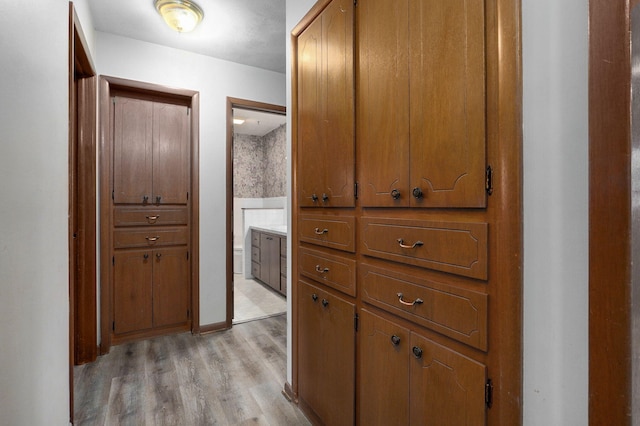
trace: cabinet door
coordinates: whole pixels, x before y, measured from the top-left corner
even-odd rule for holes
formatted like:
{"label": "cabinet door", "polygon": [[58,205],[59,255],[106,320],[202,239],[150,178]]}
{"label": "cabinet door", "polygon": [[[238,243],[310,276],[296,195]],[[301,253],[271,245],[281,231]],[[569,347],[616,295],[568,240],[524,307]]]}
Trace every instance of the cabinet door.
{"label": "cabinet door", "polygon": [[114,253],[114,325],[113,330],[115,334],[119,334],[152,328],[152,267],[151,250],[145,251],[136,250],[132,251],[128,250]]}
{"label": "cabinet door", "polygon": [[411,416],[410,425],[455,426],[471,426],[486,424],[485,394],[486,370],[485,366],[452,350],[431,341],[412,332],[411,339],[412,352],[410,369],[411,381],[410,385],[411,403],[410,410]]}
{"label": "cabinet door", "polygon": [[409,12],[410,90],[410,156],[411,190],[418,188],[423,194],[421,198],[410,197],[413,205],[428,207],[484,207],[486,203],[485,180],[486,159],[485,146],[485,33],[484,0],[411,0]]}
{"label": "cabinet door", "polygon": [[334,0],[298,38],[298,197],[300,206],[349,207],[355,205],[354,190],[354,86],[353,63],[353,2],[346,0]]}
{"label": "cabinet door", "polygon": [[355,333],[354,324],[355,306],[318,288],[300,281],[299,310],[299,396],[314,410],[325,425],[353,425],[355,420]]}
{"label": "cabinet door", "polygon": [[113,170],[113,195],[114,203],[136,203],[151,202],[152,190],[152,127],[153,103],[149,101],[127,98],[115,97],[114,101]]}
{"label": "cabinet door", "polygon": [[189,154],[190,140],[190,119],[187,106],[159,103],[154,103],[153,108],[153,194],[151,202],[158,204],[186,204],[189,184],[189,172],[190,158]]}
{"label": "cabinet door", "polygon": [[408,24],[408,0],[367,0],[358,3],[358,66],[357,125],[358,140],[357,147],[359,192],[358,197],[362,206],[409,206],[409,87],[408,50],[409,31]]}
{"label": "cabinet door", "polygon": [[189,264],[186,247],[173,248],[154,250],[153,255],[153,326],[157,327],[182,324],[187,323],[189,316],[188,312],[190,295],[189,280]]}
{"label": "cabinet door", "polygon": [[360,328],[359,333],[361,354],[359,360],[359,425],[409,425],[409,355],[410,349],[409,330],[388,321],[363,309],[360,315]]}

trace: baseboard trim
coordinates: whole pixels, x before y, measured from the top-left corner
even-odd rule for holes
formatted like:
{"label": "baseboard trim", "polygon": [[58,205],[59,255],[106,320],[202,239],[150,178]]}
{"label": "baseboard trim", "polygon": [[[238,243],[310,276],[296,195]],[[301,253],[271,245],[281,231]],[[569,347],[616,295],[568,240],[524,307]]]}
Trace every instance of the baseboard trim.
{"label": "baseboard trim", "polygon": [[223,321],[223,322],[216,323],[204,325],[199,327],[199,331],[198,334],[200,335],[212,333],[228,329],[230,327],[227,327],[227,323]]}
{"label": "baseboard trim", "polygon": [[283,395],[291,402],[298,404],[298,402],[297,395],[294,393],[292,388],[288,381],[284,383],[284,386],[282,392]]}

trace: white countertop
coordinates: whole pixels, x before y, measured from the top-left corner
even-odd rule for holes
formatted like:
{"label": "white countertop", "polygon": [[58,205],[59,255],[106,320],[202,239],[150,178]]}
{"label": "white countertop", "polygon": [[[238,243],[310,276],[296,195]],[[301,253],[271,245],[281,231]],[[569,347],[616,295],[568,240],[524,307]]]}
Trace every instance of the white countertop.
{"label": "white countertop", "polygon": [[253,224],[250,228],[250,229],[254,229],[259,231],[268,232],[282,236],[286,237],[287,235],[287,226],[285,225],[261,225],[257,226]]}

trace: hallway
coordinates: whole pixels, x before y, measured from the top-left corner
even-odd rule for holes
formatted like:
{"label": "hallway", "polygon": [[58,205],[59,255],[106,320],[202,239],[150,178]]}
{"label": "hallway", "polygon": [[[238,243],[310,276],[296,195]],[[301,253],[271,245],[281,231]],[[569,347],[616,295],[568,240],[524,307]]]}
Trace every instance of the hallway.
{"label": "hallway", "polygon": [[282,391],[286,378],[286,314],[236,325],[231,330],[200,336],[185,333],[114,346],[110,352],[93,363],[75,367],[75,425],[242,425],[249,424],[272,425],[305,425],[310,424],[298,408],[283,396]]}

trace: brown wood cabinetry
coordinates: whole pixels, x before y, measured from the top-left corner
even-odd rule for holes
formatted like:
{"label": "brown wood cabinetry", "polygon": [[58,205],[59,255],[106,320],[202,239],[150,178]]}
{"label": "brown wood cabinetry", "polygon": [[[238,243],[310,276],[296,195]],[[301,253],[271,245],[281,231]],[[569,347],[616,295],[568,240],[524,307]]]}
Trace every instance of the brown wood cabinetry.
{"label": "brown wood cabinetry", "polygon": [[355,335],[354,322],[355,308],[354,304],[300,280],[298,297],[300,349],[299,359],[300,383],[299,391],[304,403],[310,407],[324,425],[352,425],[354,421],[355,375]]}
{"label": "brown wood cabinetry", "polygon": [[[358,0],[355,7],[355,79],[344,78],[354,92],[355,157],[350,144],[333,144],[323,139],[322,122],[333,113],[345,114],[344,103],[326,103],[325,95],[340,84],[322,78],[321,41],[344,27],[323,25],[326,17],[339,12],[347,16],[351,6],[338,0],[320,0],[295,30],[294,155],[293,247],[294,389],[302,405],[318,424],[341,424],[337,414],[347,412],[345,424],[376,425],[454,425],[517,424],[521,421],[521,284],[521,140],[519,132],[519,19],[516,0]],[[346,159],[337,170],[339,177],[344,167],[358,172],[352,203],[334,204],[318,199],[321,178],[334,170],[332,161],[312,162],[323,157],[328,145],[334,158]],[[334,298],[352,308],[356,326],[356,353],[325,345],[345,339],[347,326],[325,322],[314,298]],[[331,359],[346,372],[335,371],[332,387],[316,372],[323,359]],[[358,369],[353,390],[335,377],[352,377],[350,367]],[[355,417],[342,406],[354,403]]]}
{"label": "brown wood cabinetry", "polygon": [[485,180],[485,23],[484,2],[477,0],[399,0],[367,0],[358,4],[358,83],[357,143],[359,198],[361,206],[482,207],[486,205]]}
{"label": "brown wood cabinetry", "polygon": [[187,331],[191,325],[191,288],[190,283],[191,263],[189,258],[190,236],[189,204],[190,172],[190,134],[191,120],[188,106],[148,99],[135,95],[120,94],[112,100],[113,133],[112,140],[112,172],[111,241],[113,278],[112,309],[112,339],[114,343],[172,331]]}
{"label": "brown wood cabinetry", "polygon": [[310,26],[298,38],[298,113],[299,127],[297,168],[307,170],[299,179],[296,193],[300,206],[346,207],[354,205],[354,103],[353,80],[353,2],[349,0],[337,0],[330,3]]}
{"label": "brown wood cabinetry", "polygon": [[252,229],[252,275],[275,290],[286,296],[286,238],[276,234]]}

